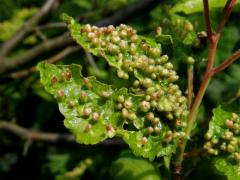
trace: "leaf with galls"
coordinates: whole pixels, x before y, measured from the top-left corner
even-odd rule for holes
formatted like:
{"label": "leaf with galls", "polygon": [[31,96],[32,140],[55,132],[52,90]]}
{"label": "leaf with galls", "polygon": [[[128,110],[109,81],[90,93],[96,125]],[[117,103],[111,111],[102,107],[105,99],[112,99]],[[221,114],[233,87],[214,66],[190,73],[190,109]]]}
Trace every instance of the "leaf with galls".
{"label": "leaf with galls", "polygon": [[209,129],[205,136],[206,141],[204,147],[209,153],[215,156],[214,160],[214,164],[218,170],[226,175],[230,179],[234,180],[240,178],[239,170],[240,168],[240,143],[239,145],[240,139],[240,111],[239,106],[240,102],[238,98],[237,100],[233,101],[232,104],[224,105],[220,106],[213,110],[213,117],[209,124]]}
{"label": "leaf with galls", "polygon": [[81,69],[78,65],[66,66],[55,66],[44,63],[40,63],[38,67],[41,73],[41,82],[49,92],[55,96],[59,103],[60,110],[65,117],[64,125],[68,128],[75,134],[78,142],[88,144],[95,144],[107,138],[110,138],[115,136],[123,138],[136,155],[140,155],[152,159],[161,156],[169,155],[175,152],[178,139],[184,137],[179,135],[186,124],[185,121],[188,113],[187,106],[187,99],[183,96],[181,91],[178,86],[174,82],[179,78],[173,69],[173,65],[169,61],[168,55],[161,55],[161,46],[153,39],[146,37],[137,35],[136,30],[129,26],[123,24],[118,27],[110,26],[101,28],[89,25],[80,25],[71,17],[64,15],[64,20],[66,21],[72,37],[86,50],[97,56],[102,57],[116,70],[118,77],[128,81],[133,84],[129,88],[123,87],[106,85],[98,81],[93,77],[83,77],[81,74]]}
{"label": "leaf with galls", "polygon": [[[144,95],[136,95],[129,93],[126,88],[116,89],[109,85],[106,85],[97,81],[94,77],[83,77],[81,74],[81,66],[77,65],[57,66],[42,62],[37,66],[40,71],[41,81],[47,91],[54,95],[58,102],[60,111],[65,117],[64,124],[76,137],[77,142],[87,144],[95,144],[107,138],[111,138],[115,136],[123,138],[125,142],[129,144],[134,153],[150,159],[160,156],[168,155],[176,151],[176,139],[166,140],[166,134],[171,130],[165,122],[161,122],[160,118],[156,117],[153,112],[142,111],[141,103],[146,102]],[[72,74],[66,78],[61,74]],[[58,81],[54,81],[57,77]]]}
{"label": "leaf with galls", "polygon": [[[38,65],[38,69],[40,70],[41,74],[41,83],[45,86],[46,90],[55,96],[59,104],[59,108],[62,114],[65,116],[64,125],[72,131],[76,136],[77,141],[80,143],[90,144],[94,144],[109,137],[105,126],[111,124],[115,129],[118,125],[120,128],[123,123],[120,121],[115,121],[120,118],[120,113],[115,113],[114,105],[114,101],[106,99],[106,96],[113,99],[118,97],[118,93],[123,93],[122,89],[116,92],[115,93],[111,86],[103,84],[99,82],[93,77],[85,78],[81,76],[81,66],[76,65],[68,66],[57,66],[48,64],[43,62]],[[52,83],[52,79],[54,79],[54,84]],[[56,77],[59,81],[55,81]]]}
{"label": "leaf with galls", "polygon": [[[117,27],[111,25],[107,27],[99,27],[88,25],[80,25],[72,18],[65,14],[63,18],[66,22],[70,31],[71,35],[75,40],[79,44],[85,49],[97,56],[103,57],[109,64],[111,66],[117,69],[117,77],[127,80],[130,76],[133,86],[129,90],[134,93],[144,95],[146,96],[146,100],[141,101],[140,107],[142,112],[148,112],[151,108],[155,109],[164,114],[167,119],[181,119],[183,122],[188,113],[186,104],[187,100],[182,94],[182,93],[178,87],[174,82],[179,78],[173,69],[173,65],[169,62],[168,55],[161,55],[161,45],[157,43],[154,39],[138,35],[136,31],[132,27],[122,24]],[[134,119],[134,115],[132,114],[130,119]],[[124,114],[126,115],[126,111],[124,110]]]}

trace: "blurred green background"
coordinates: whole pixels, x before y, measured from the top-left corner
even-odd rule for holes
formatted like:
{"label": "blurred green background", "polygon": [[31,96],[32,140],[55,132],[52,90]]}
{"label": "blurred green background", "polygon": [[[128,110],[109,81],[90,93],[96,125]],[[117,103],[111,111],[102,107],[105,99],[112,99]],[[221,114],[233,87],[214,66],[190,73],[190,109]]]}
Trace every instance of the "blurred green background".
{"label": "blurred green background", "polygon": [[[75,63],[83,65],[83,75],[87,76],[94,75],[101,81],[110,84],[119,80],[111,77],[116,77],[105,61],[99,58],[87,55],[85,51],[77,46],[69,36],[64,34],[68,31],[60,17],[61,13],[66,13],[78,19],[80,23],[107,25],[111,24],[118,25],[122,23],[130,25],[136,29],[139,34],[154,37],[162,44],[163,54],[168,54],[175,69],[180,76],[179,85],[184,93],[187,88],[186,75],[187,71],[186,58],[191,55],[195,60],[194,90],[196,91],[200,84],[206,63],[208,48],[208,43],[203,31],[205,30],[202,8],[202,1],[172,0],[174,1],[159,0],[55,0],[51,10],[36,24],[31,25],[31,30],[27,30],[26,34],[7,55],[0,57],[0,179],[108,179],[120,179],[124,177],[115,172],[126,166],[130,166],[129,162],[134,160],[138,163],[147,163],[140,158],[133,158],[125,144],[118,140],[93,146],[79,145],[73,141],[67,142],[63,140],[52,142],[31,140],[25,136],[18,135],[11,130],[12,125],[18,125],[32,132],[69,133],[63,125],[63,117],[59,112],[56,101],[45,91],[39,81],[39,73],[32,70],[36,63],[43,60],[55,59],[57,64],[70,64]],[[200,148],[203,143],[203,133],[212,114],[212,108],[216,107],[218,103],[226,103],[240,96],[240,64],[238,60],[232,66],[216,76],[210,84],[198,117],[199,126],[194,131],[192,147]],[[19,31],[23,29],[24,22],[29,21],[41,8],[47,2],[43,0],[0,0],[0,53],[8,41]],[[216,56],[216,64],[220,63],[240,47],[240,29],[239,25],[240,13],[239,3],[232,14],[222,33]],[[186,171],[186,179],[203,179],[216,177],[220,178],[208,161],[201,162],[198,158],[188,162],[192,167]],[[212,1],[211,8],[212,23],[215,28],[221,16],[221,10],[226,1]],[[152,164],[142,165],[154,169],[154,173],[159,173],[156,169],[160,169],[160,173],[164,174],[163,164],[158,158]],[[58,46],[56,39],[63,36],[68,38]],[[32,50],[40,47],[44,49],[33,56]],[[51,41],[56,45],[51,48],[46,44]],[[195,2],[194,7],[187,6],[187,2]],[[155,28],[161,27],[161,34],[157,34]],[[12,68],[7,68],[6,63],[16,65]],[[205,173],[203,173],[197,168],[200,164]],[[60,56],[61,52],[66,54]],[[22,62],[17,64],[15,61]]]}

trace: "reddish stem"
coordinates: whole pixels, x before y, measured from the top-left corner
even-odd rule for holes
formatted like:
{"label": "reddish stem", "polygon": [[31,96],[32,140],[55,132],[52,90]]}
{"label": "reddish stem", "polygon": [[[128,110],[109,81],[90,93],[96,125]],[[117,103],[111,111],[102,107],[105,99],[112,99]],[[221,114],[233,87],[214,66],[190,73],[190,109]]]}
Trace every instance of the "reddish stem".
{"label": "reddish stem", "polygon": [[219,36],[216,37],[218,38],[212,38],[209,54],[208,59],[208,63],[204,77],[197,94],[196,98],[195,98],[192,106],[190,112],[188,119],[188,123],[185,131],[187,139],[186,137],[183,141],[183,142],[179,148],[175,163],[175,167],[177,167],[181,166],[184,157],[184,153],[187,142],[190,137],[190,134],[193,126],[196,119],[197,113],[200,105],[202,101],[203,96],[209,83],[212,76],[212,71],[211,69],[213,65],[214,61],[215,54]]}
{"label": "reddish stem", "polygon": [[[201,84],[196,97],[191,108],[190,113],[188,119],[188,123],[185,131],[186,135],[187,138],[184,139],[179,147],[174,164],[175,166],[175,170],[180,169],[181,171],[182,167],[182,162],[184,157],[184,153],[186,146],[187,142],[190,137],[193,126],[196,120],[197,115],[199,107],[202,101],[202,100],[212,76],[217,72],[219,72],[227,67],[240,56],[240,52],[238,51],[231,56],[223,63],[216,68],[213,68],[214,60],[216,52],[217,45],[219,40],[221,31],[227,20],[229,16],[232,9],[236,2],[236,0],[228,0],[223,11],[223,15],[221,20],[217,29],[217,33],[212,33],[211,25],[209,15],[209,11],[208,0],[203,0],[204,6],[204,16],[205,18],[206,26],[208,37],[210,41],[210,47],[208,57],[208,62],[202,83]],[[174,177],[177,179],[181,179],[181,172],[178,172],[177,176]]]}
{"label": "reddish stem", "polygon": [[188,159],[193,157],[200,156],[204,154],[206,150],[202,148],[198,149],[194,149],[188,152],[184,153],[184,159]]}
{"label": "reddish stem", "polygon": [[229,17],[231,13],[234,6],[236,5],[237,1],[238,0],[228,0],[226,4],[222,13],[222,17],[216,32],[218,34],[220,34]]}
{"label": "reddish stem", "polygon": [[207,34],[210,41],[212,40],[210,39],[212,36],[212,31],[210,19],[209,14],[209,7],[208,0],[203,0],[204,10],[204,15],[206,27]]}
{"label": "reddish stem", "polygon": [[212,34],[211,40],[210,43],[210,48],[208,56],[208,62],[207,67],[205,73],[206,74],[211,71],[212,68],[214,63],[214,58],[216,51],[217,46],[219,38],[220,38],[220,35],[218,34]]}

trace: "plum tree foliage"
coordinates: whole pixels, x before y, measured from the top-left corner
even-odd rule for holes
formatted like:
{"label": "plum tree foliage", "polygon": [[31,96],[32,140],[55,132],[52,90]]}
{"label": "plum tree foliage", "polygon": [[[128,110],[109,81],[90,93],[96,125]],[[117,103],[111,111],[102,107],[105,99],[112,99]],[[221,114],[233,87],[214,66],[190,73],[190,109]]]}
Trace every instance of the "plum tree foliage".
{"label": "plum tree foliage", "polygon": [[[72,0],[59,2],[51,0],[47,1],[42,8],[38,7],[42,2],[32,1],[16,1],[15,7],[9,12],[0,7],[0,40],[4,44],[0,49],[0,75],[9,72],[11,78],[38,71],[41,76],[30,76],[22,81],[13,82],[20,85],[26,96],[12,93],[16,87],[0,84],[0,93],[5,92],[0,97],[0,119],[22,116],[16,109],[21,105],[12,106],[13,102],[26,98],[29,86],[35,95],[45,102],[36,106],[38,123],[34,124],[34,128],[40,127],[40,122],[46,121],[52,117],[53,102],[57,102],[56,113],[64,115],[64,125],[70,132],[65,140],[86,145],[77,152],[81,160],[74,168],[71,164],[73,153],[66,153],[68,146],[64,147],[61,154],[57,154],[50,148],[46,163],[42,169],[46,168],[58,179],[77,179],[83,177],[85,172],[99,175],[105,178],[106,174],[113,179],[205,179],[226,177],[231,180],[240,179],[240,103],[239,64],[230,65],[240,57],[240,34],[238,26],[240,3],[236,0],[184,0],[162,1],[154,8],[150,5],[158,2],[138,1],[148,6],[144,9],[133,0],[106,0],[102,1]],[[97,148],[85,154],[84,147],[88,150],[94,145],[98,146],[107,142],[118,142],[118,139],[128,151],[116,151],[118,158],[112,157],[110,152],[104,152],[112,162],[100,156]],[[24,154],[32,139],[39,139],[35,134],[12,123],[0,122],[0,129],[5,129],[28,140],[24,148]],[[18,155],[6,154],[0,157],[0,171],[8,169],[17,161]],[[139,12],[141,8],[148,11],[149,15],[139,14],[126,24],[121,24],[119,14],[127,13],[132,18],[132,11]],[[39,62],[37,66],[19,73],[11,73],[18,68],[29,66],[36,57],[53,57],[45,61]],[[6,7],[15,5],[13,0],[3,0]],[[65,48],[59,54],[52,56],[59,48]],[[58,58],[62,60],[58,65],[52,64]],[[45,16],[52,15],[50,24]],[[40,138],[46,139],[47,135],[42,132]],[[15,100],[8,103],[8,96]],[[59,21],[60,14],[62,23],[51,23]],[[22,135],[23,131],[31,135]],[[228,68],[226,73],[219,73]],[[63,29],[69,33],[62,34]],[[79,54],[71,54],[78,50]],[[112,12],[113,16],[107,18]]]}

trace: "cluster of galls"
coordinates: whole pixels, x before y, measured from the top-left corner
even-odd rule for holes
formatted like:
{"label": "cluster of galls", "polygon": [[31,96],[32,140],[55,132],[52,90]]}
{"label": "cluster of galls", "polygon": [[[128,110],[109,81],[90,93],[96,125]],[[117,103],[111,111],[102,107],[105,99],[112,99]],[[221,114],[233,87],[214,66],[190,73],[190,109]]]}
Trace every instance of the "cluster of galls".
{"label": "cluster of galls", "polygon": [[131,98],[127,98],[127,99],[122,95],[118,97],[117,100],[117,109],[121,110],[121,113],[123,118],[128,120],[131,121],[135,120],[137,117],[134,111],[131,110],[133,106],[133,104]]}
{"label": "cluster of galls", "polygon": [[[180,140],[184,139],[185,137],[186,139],[186,133],[184,132],[173,132],[170,130],[166,131],[163,135],[163,142],[167,144],[172,142],[174,138]],[[146,128],[145,134],[140,141],[140,144],[144,145],[145,144],[148,142],[148,137],[151,135],[155,135],[153,134],[157,135],[159,134],[161,130],[161,126],[154,126],[156,127],[148,126],[150,127]]]}
{"label": "cluster of galls", "polygon": [[[178,85],[170,83],[168,87],[160,86],[162,85],[156,83],[146,89],[145,100],[144,100],[139,104],[140,108],[143,112],[147,112],[150,110],[152,111],[156,109],[157,111],[162,112],[164,113],[166,118],[170,120],[176,119],[180,119],[188,114],[187,108],[186,107],[186,103],[187,99],[183,96],[182,97],[182,93],[179,89]],[[184,127],[184,122],[182,124]]]}
{"label": "cluster of galls", "polygon": [[[168,62],[168,55],[161,55],[160,44],[149,43],[148,40],[138,36],[135,30],[129,26],[121,24],[118,28],[111,25],[107,27],[103,27],[99,28],[95,26],[86,25],[80,28],[81,33],[87,40],[90,45],[90,48],[96,49],[103,56],[114,56],[116,60],[115,64],[118,68],[117,74],[119,78],[128,79],[130,74],[137,79],[133,83],[133,87],[129,89],[136,93],[141,93],[145,94],[145,100],[138,105],[143,112],[150,112],[156,109],[160,112],[165,113],[166,117],[171,120],[174,119],[181,119],[188,114],[186,103],[186,98],[182,94],[177,85],[173,84],[179,78],[173,68],[172,63]],[[122,111],[124,118],[131,119],[136,118],[136,115],[128,110],[124,105],[118,105],[123,107]],[[165,81],[168,85],[163,85]]]}
{"label": "cluster of galls", "polygon": [[[92,108],[87,106],[88,107],[84,107],[84,108],[79,110],[79,115],[83,118],[89,119],[89,121],[84,130],[85,133],[86,131],[86,133],[92,130],[92,125],[95,123],[99,122],[101,117],[101,113],[99,112],[93,111],[93,109]],[[115,135],[115,130],[111,124],[106,124],[105,127],[106,133],[107,133],[109,137],[113,137],[114,133]]]}
{"label": "cluster of galls", "polygon": [[[161,132],[163,124],[162,123],[159,117],[156,117],[154,113],[150,111],[151,107],[151,103],[150,102],[146,100],[142,100],[139,105],[138,108],[133,110],[133,103],[131,97],[124,97],[123,95],[119,95],[117,99],[117,109],[121,110],[121,115],[123,119],[127,120],[128,125],[129,124],[134,124],[134,122],[132,122],[138,118],[142,118],[143,115],[144,127],[140,130],[142,130],[144,135],[142,139],[141,138],[140,143],[144,145],[148,142],[148,137],[151,136],[159,135]],[[173,132],[170,130],[164,133],[164,142],[169,143],[174,139],[172,138],[177,138],[177,139],[185,137],[185,133],[183,132]],[[182,121],[178,119],[176,122],[179,123],[175,126],[181,127],[182,125]],[[137,113],[138,115],[135,114]]]}
{"label": "cluster of galls", "polygon": [[[99,121],[101,117],[101,113],[93,110],[90,106],[86,106],[82,108],[78,108],[77,111],[79,116],[86,119],[89,119],[89,123],[86,126],[84,130],[86,133],[92,130],[92,128],[93,124],[99,122]],[[82,104],[82,105],[90,101],[89,96],[87,91],[83,90],[82,90],[79,96],[79,98],[77,101],[76,99],[70,100],[67,103],[68,108],[72,109],[73,108],[80,104]],[[70,81],[72,76],[71,72],[70,70],[66,70],[61,73],[60,77],[53,76],[51,79],[51,85],[54,86],[59,82],[61,83],[62,82]],[[64,90],[63,89],[59,89],[56,94],[56,99],[60,101],[61,101],[66,97],[67,97]],[[106,124],[105,126],[106,131],[110,137],[111,136],[115,133],[115,131],[111,124]],[[110,97],[111,96],[111,92],[106,91],[102,91],[97,95],[104,99],[106,99]],[[90,83],[88,78],[84,78],[84,86],[87,88],[91,88],[92,86]]]}
{"label": "cluster of galls", "polygon": [[[152,79],[148,78],[142,82],[144,88],[147,88],[145,95],[140,102],[137,109],[133,107],[133,97],[127,97],[123,95],[118,96],[116,100],[116,105],[117,109],[121,111],[121,117],[129,123],[135,124],[133,122],[137,118],[144,117],[144,126],[142,130],[144,135],[140,141],[142,145],[146,144],[148,141],[148,137],[158,135],[161,133],[162,125],[160,118],[155,116],[153,112],[155,108],[160,111],[164,110],[170,112],[174,109],[176,110],[176,114],[180,110],[173,106],[173,103],[180,103],[185,101],[185,98],[181,96],[181,91],[179,90],[177,85],[170,84],[168,88],[164,89],[159,85],[153,85]],[[56,93],[56,97],[59,101],[66,102],[67,107],[70,109],[76,108],[79,116],[89,121],[84,128],[84,132],[89,133],[92,129],[94,124],[100,121],[101,117],[101,113],[96,111],[87,103],[91,101],[88,93],[89,93],[87,89],[92,89],[92,85],[88,78],[83,78],[83,87],[79,95],[79,99],[68,99],[69,90],[58,89]],[[51,79],[51,85],[56,88],[58,88],[57,82],[58,83],[70,81],[72,77],[72,74],[70,70],[63,70],[58,77],[54,76]],[[175,138],[182,138],[186,135],[182,132],[173,132],[170,130],[163,133],[165,143],[169,143]],[[113,137],[115,133],[115,130],[111,124],[106,124],[104,125],[106,132],[109,137]],[[102,100],[107,100],[112,94],[112,92],[102,90],[96,95],[104,99]],[[181,127],[182,123],[179,118],[176,122],[176,126]],[[174,118],[166,113],[166,116],[170,119]],[[138,117],[136,113],[140,113]],[[171,95],[175,93],[175,96]],[[83,106],[78,106],[80,104]]]}
{"label": "cluster of galls", "polygon": [[178,77],[173,69],[173,65],[168,61],[168,56],[166,55],[161,56],[161,48],[160,44],[151,45],[145,39],[141,37],[139,38],[134,29],[128,26],[122,24],[118,27],[111,26],[99,28],[95,26],[86,25],[81,28],[81,34],[88,39],[89,43],[92,47],[96,49],[103,55],[114,55],[117,60],[116,64],[121,67],[117,73],[120,78],[127,79],[129,78],[129,73],[137,70],[140,73],[147,74],[150,78],[158,80],[168,79],[171,82],[177,81]]}
{"label": "cluster of galls", "polygon": [[71,79],[72,75],[72,74],[70,70],[66,70],[62,72],[61,73],[60,77],[55,77],[57,76],[52,77],[51,82],[52,85],[54,85],[58,82],[70,81],[69,80]]}
{"label": "cluster of galls", "polygon": [[[82,109],[81,107],[78,112],[78,115],[79,113],[80,117],[85,118],[89,120],[89,122],[86,126],[84,132],[86,132],[86,133],[92,130],[92,125],[95,123],[99,122],[101,118],[101,113],[93,110],[90,106],[86,106]],[[111,124],[106,124],[105,127],[106,132],[111,138],[115,133],[115,131]],[[88,100],[88,95],[86,91],[82,91],[79,99],[80,103],[86,103],[89,99]],[[100,94],[98,94],[101,98],[105,99],[110,97],[111,95],[111,93],[106,91],[101,91]],[[86,85],[86,82],[85,83]]]}
{"label": "cluster of galls", "polygon": [[171,84],[167,87],[161,87],[161,85],[157,84],[156,84],[146,90],[145,100],[144,100],[139,104],[141,111],[146,112],[148,112],[151,108],[151,110],[155,110],[155,109],[160,112],[164,112],[166,117],[170,120],[172,120],[175,118],[181,118],[183,114],[185,116],[186,116],[188,112],[185,107],[186,99],[182,94],[177,85]]}
{"label": "cluster of galls", "polygon": [[[128,90],[143,97],[140,102],[136,101],[140,104],[133,104],[133,97],[127,97],[120,95],[116,100],[116,104],[117,108],[125,122],[134,125],[134,121],[138,118],[142,118],[144,122],[144,126],[142,130],[144,135],[140,142],[142,144],[147,144],[149,135],[150,136],[160,135],[164,121],[154,114],[163,113],[168,120],[177,120],[172,123],[176,125],[173,131],[170,130],[163,133],[164,141],[169,144],[174,138],[182,138],[186,135],[182,132],[174,132],[176,127],[184,127],[185,125],[182,120],[188,113],[186,103],[187,99],[183,96],[178,86],[174,82],[179,78],[173,69],[173,65],[168,61],[168,55],[161,55],[160,44],[149,43],[149,40],[143,38],[137,35],[135,30],[128,26],[122,25],[116,28],[112,26],[99,28],[94,26],[86,25],[81,28],[81,34],[87,40],[88,48],[97,50],[103,57],[111,58],[109,59],[118,69],[117,74],[119,78],[128,79],[130,75],[135,78],[131,78],[133,86]],[[82,108],[77,107],[79,116],[88,120],[88,123],[83,132],[88,132],[92,130],[94,123],[97,123],[102,117],[100,112],[96,112],[89,104],[91,100],[88,96],[88,90],[82,90],[78,99],[69,100],[67,103],[68,108],[73,108],[82,103]],[[54,77],[50,80],[53,86],[58,82],[63,81],[69,81],[71,78],[71,72],[67,70],[62,72],[60,77]],[[105,129],[109,136],[114,135],[115,130],[111,124],[105,124]],[[57,99],[62,100],[67,97],[64,90],[61,89],[57,91]],[[98,96],[105,99],[110,97],[111,93],[107,91],[102,91]],[[85,89],[93,88],[88,78],[84,78]]]}
{"label": "cluster of galls", "polygon": [[232,114],[231,118],[226,120],[224,125],[226,129],[224,133],[222,134],[220,138],[218,138],[209,132],[208,131],[205,135],[205,137],[208,141],[204,144],[204,149],[206,149],[207,150],[209,154],[218,155],[221,151],[226,153],[226,152],[231,154],[231,155],[235,160],[239,162],[240,160],[240,141],[239,137],[240,133],[240,118],[236,113],[232,113]]}

